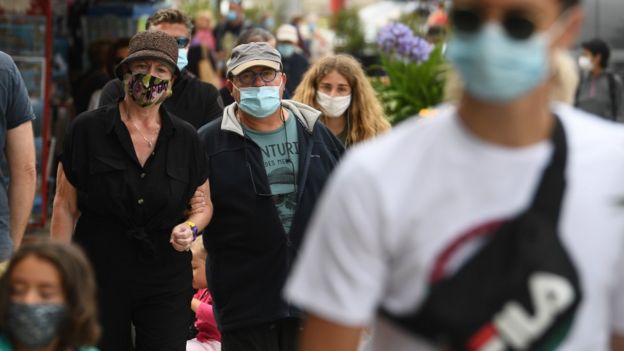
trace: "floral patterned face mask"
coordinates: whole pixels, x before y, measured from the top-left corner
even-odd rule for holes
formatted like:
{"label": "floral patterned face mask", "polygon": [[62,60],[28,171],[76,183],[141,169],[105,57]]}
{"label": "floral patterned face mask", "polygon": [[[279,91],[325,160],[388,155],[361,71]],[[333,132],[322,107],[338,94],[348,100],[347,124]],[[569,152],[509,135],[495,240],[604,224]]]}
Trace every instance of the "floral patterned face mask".
{"label": "floral patterned face mask", "polygon": [[161,79],[148,74],[137,73],[133,74],[127,73],[124,77],[124,81],[126,88],[126,92],[128,93],[135,103],[142,107],[147,107],[161,103],[172,95],[171,80]]}

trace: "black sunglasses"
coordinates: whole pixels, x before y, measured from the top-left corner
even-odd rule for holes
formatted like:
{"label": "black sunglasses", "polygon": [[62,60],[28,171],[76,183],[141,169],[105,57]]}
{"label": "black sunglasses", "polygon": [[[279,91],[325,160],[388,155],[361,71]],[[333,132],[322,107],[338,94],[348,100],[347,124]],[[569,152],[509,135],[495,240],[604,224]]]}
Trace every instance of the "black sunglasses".
{"label": "black sunglasses", "polygon": [[[502,26],[510,37],[516,40],[525,40],[532,36],[536,30],[536,26],[533,20],[525,13],[521,11],[510,11],[505,14],[501,23]],[[469,34],[473,34],[479,31],[485,22],[482,12],[474,8],[452,8],[450,15],[452,26],[456,31]]]}
{"label": "black sunglasses", "polygon": [[188,44],[190,40],[189,38],[182,36],[175,38],[179,49],[185,48]]}

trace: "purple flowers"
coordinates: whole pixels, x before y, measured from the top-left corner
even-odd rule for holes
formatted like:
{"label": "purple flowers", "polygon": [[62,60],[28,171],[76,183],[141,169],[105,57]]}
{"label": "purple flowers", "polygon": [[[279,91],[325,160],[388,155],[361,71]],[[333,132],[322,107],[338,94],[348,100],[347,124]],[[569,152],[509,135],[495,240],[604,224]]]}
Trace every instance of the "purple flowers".
{"label": "purple flowers", "polygon": [[387,54],[394,54],[400,59],[421,63],[428,60],[433,49],[432,45],[422,38],[414,35],[412,30],[407,26],[401,23],[392,23],[383,27],[380,31],[378,37],[377,42],[382,51]]}

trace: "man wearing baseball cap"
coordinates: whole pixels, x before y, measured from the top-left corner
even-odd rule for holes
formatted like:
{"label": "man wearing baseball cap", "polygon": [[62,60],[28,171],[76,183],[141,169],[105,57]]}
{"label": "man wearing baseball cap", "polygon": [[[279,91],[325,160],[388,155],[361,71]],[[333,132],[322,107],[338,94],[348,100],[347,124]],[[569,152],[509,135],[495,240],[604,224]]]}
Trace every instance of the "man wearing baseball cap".
{"label": "man wearing baseball cap", "polygon": [[227,63],[227,87],[236,101],[225,108],[223,116],[199,130],[200,138],[206,145],[209,180],[215,215],[204,233],[204,243],[208,252],[207,275],[213,296],[216,314],[222,334],[222,346],[224,350],[257,350],[286,351],[294,350],[300,325],[300,313],[281,298],[281,290],[296,254],[312,210],[328,177],[344,150],[340,142],[318,120],[320,112],[306,105],[281,98],[287,78],[283,72],[280,53],[267,43],[249,43],[235,47]]}
{"label": "man wearing baseball cap", "polygon": [[284,73],[286,73],[289,78],[286,84],[286,91],[293,96],[295,90],[309,66],[309,62],[301,52],[301,50],[298,46],[298,35],[297,30],[292,24],[283,24],[278,29],[276,33],[277,45],[277,50],[281,53],[284,69]]}

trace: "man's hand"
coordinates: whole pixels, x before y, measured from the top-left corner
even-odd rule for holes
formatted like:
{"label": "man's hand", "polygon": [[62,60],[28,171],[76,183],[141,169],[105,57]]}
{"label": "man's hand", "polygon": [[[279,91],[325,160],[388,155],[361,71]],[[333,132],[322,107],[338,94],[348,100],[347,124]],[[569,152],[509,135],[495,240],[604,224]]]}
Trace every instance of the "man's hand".
{"label": "man's hand", "polygon": [[187,216],[191,216],[191,215],[203,212],[207,205],[206,195],[201,187],[198,187],[189,202],[190,209],[187,213]]}

